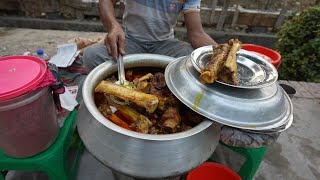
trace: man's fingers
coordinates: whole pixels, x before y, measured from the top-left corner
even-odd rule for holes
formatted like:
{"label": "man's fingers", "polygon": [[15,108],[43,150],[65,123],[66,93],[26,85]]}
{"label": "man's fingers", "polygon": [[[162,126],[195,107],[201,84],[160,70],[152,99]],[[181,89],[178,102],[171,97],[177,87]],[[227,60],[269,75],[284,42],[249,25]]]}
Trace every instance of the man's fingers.
{"label": "man's fingers", "polygon": [[115,43],[111,44],[110,45],[111,49],[111,53],[112,57],[116,60],[118,59],[118,51],[117,44]]}
{"label": "man's fingers", "polygon": [[108,36],[108,43],[110,47],[111,54],[114,59],[117,60],[118,54],[118,50],[117,41],[115,36]]}
{"label": "man's fingers", "polygon": [[119,50],[122,55],[125,55],[125,45],[126,41],[125,40],[125,36],[124,35],[120,35],[119,38],[118,44]]}
{"label": "man's fingers", "polygon": [[111,51],[110,46],[108,42],[108,40],[106,37],[104,41],[105,44],[109,55],[111,55]]}

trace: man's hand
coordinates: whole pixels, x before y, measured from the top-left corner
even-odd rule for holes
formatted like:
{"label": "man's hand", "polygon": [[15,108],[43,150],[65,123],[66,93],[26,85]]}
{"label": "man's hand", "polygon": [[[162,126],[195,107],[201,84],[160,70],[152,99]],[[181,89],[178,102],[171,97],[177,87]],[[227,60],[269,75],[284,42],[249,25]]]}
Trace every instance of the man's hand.
{"label": "man's hand", "polygon": [[192,12],[184,14],[184,17],[188,33],[188,37],[191,44],[194,49],[204,46],[209,45],[216,45],[217,43],[205,32],[204,31],[201,22],[200,16],[200,12]]}
{"label": "man's hand", "polygon": [[123,56],[125,53],[125,34],[119,23],[117,21],[115,16],[114,7],[116,3],[119,0],[99,0],[99,12],[101,20],[104,26],[108,31],[108,33],[104,41],[108,52],[116,61],[118,58],[118,56],[120,52]]}
{"label": "man's hand", "polygon": [[120,52],[123,56],[125,53],[125,34],[123,30],[120,25],[113,27],[108,33],[104,41],[108,52],[110,56],[111,54],[113,58],[117,60],[118,59],[118,55]]}
{"label": "man's hand", "polygon": [[194,49],[204,46],[211,45],[217,45],[217,43],[206,33],[205,32],[201,32],[197,33],[198,32],[194,32],[192,33],[188,33],[189,40],[191,44]]}

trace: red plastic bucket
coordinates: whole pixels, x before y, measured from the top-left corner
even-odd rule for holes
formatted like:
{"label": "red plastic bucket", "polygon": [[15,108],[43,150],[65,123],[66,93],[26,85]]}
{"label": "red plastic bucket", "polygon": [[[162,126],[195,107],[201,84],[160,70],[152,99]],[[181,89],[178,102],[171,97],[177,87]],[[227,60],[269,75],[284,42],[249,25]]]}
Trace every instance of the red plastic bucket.
{"label": "red plastic bucket", "polygon": [[241,180],[241,177],[236,173],[229,168],[221,164],[219,164],[211,162],[206,162],[200,166],[189,173],[187,177],[187,180]]}
{"label": "red plastic bucket", "polygon": [[271,60],[271,62],[276,68],[277,70],[280,66],[281,62],[281,55],[277,52],[273,50],[262,46],[251,44],[244,44],[242,45],[242,49],[243,49],[254,52],[268,60]]}

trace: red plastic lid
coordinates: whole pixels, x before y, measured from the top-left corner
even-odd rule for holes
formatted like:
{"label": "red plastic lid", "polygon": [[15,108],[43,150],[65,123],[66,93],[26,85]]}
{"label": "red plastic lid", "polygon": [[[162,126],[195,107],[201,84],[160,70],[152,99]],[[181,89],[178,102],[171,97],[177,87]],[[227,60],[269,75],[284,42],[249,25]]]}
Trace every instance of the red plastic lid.
{"label": "red plastic lid", "polygon": [[40,83],[41,83],[45,75],[47,67],[45,62],[37,57],[29,56],[9,56],[0,58],[0,100],[5,100],[17,97],[28,92],[32,90]]}
{"label": "red plastic lid", "polygon": [[236,173],[229,168],[221,164],[219,164],[211,162],[206,162],[200,166],[189,173],[187,177],[187,180],[241,180],[241,177]]}

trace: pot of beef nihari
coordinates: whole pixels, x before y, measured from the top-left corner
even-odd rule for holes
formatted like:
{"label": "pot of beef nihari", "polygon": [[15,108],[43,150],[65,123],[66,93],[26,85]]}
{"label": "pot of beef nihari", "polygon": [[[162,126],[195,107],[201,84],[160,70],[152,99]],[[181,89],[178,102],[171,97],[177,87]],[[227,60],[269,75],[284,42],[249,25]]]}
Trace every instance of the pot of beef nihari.
{"label": "pot of beef nihari", "polygon": [[189,56],[173,58],[167,56],[151,54],[138,54],[124,56],[125,78],[132,86],[121,85],[117,84],[117,62],[109,61],[104,63],[95,68],[88,76],[83,85],[83,102],[80,107],[78,117],[78,130],[81,138],[89,152],[105,165],[122,174],[137,178],[161,178],[174,177],[186,173],[206,161],[213,153],[219,141],[221,124],[250,131],[262,133],[278,132],[286,130],[293,122],[293,110],[291,101],[289,97],[277,82],[278,74],[273,65],[263,58],[253,53],[241,49],[242,43],[236,39],[231,39],[228,43],[198,48]]}
{"label": "pot of beef nihari", "polygon": [[[220,125],[209,120],[191,110],[178,100],[169,90],[164,79],[164,71],[166,66],[175,59],[168,56],[148,54],[137,54],[135,55],[128,55],[124,57],[126,73],[126,79],[135,83],[137,90],[129,89],[114,83],[117,79],[114,75],[117,71],[117,64],[114,62],[105,62],[93,70],[86,79],[83,85],[83,102],[79,109],[77,123],[79,134],[89,152],[105,165],[118,172],[137,178],[160,178],[178,176],[189,171],[198,166],[208,159],[216,148],[219,139],[220,131]],[[116,96],[130,102],[128,105],[121,105],[113,101],[110,95]]]}

